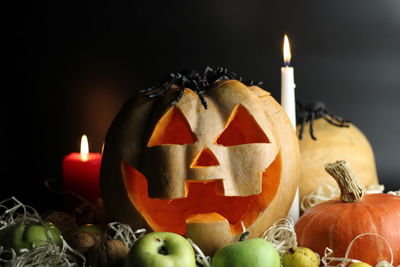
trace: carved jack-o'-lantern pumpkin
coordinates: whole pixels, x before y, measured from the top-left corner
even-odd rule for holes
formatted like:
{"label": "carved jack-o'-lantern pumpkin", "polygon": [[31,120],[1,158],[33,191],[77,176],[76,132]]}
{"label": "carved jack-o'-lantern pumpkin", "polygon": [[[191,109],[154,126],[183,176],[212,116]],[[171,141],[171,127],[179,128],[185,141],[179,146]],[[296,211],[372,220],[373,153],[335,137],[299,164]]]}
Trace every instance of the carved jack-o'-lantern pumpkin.
{"label": "carved jack-o'-lantern pumpkin", "polygon": [[[299,173],[299,155],[297,139],[288,119],[280,105],[265,91],[256,86],[247,86],[237,80],[224,80],[215,82],[201,97],[203,104],[196,93],[192,90],[182,88],[181,99],[174,105],[169,104],[175,99],[176,91],[168,90],[162,98],[150,99],[139,94],[128,101],[115,119],[108,133],[102,162],[101,181],[103,201],[110,219],[128,223],[134,228],[146,227],[156,231],[166,231],[175,232],[190,237],[207,253],[212,253],[218,248],[238,239],[244,225],[253,237],[261,235],[276,219],[286,216],[293,199]],[[203,108],[204,100],[208,105],[207,109]]]}

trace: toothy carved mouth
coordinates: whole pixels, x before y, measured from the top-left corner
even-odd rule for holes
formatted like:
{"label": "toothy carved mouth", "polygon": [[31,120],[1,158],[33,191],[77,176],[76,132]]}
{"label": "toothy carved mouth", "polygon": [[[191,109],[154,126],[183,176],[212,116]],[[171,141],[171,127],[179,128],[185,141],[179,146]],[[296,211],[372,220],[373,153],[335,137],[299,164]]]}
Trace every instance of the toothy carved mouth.
{"label": "toothy carved mouth", "polygon": [[[203,181],[205,182],[193,181],[187,181],[187,190],[188,194],[185,198],[173,199],[155,199],[149,198],[147,181],[144,175],[128,164],[123,162],[122,167],[127,193],[133,205],[154,231],[166,231],[178,233],[184,236],[186,229],[186,220],[195,215],[197,223],[202,220],[201,214],[206,214],[217,213],[227,219],[231,226],[232,233],[237,233],[242,230],[241,221],[247,227],[251,225],[267,207],[274,198],[278,189],[280,183],[281,169],[281,158],[279,154],[271,165],[265,170],[262,176],[262,193],[250,196],[225,196],[220,194],[223,190],[221,180]],[[209,221],[211,217],[207,215],[203,217],[205,222]]]}

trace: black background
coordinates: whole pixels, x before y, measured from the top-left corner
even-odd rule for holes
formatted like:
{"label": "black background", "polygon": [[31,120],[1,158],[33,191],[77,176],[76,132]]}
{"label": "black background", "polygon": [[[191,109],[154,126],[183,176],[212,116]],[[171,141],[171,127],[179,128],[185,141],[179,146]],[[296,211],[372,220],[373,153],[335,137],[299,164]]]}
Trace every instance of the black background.
{"label": "black background", "polygon": [[2,152],[0,189],[2,198],[14,195],[27,203],[44,208],[54,208],[59,205],[60,197],[48,191],[43,185],[44,178],[61,179],[61,161],[66,154],[79,150],[80,135],[88,134],[92,151],[99,152],[108,127],[122,104],[134,90],[153,85],[170,72],[177,72],[184,68],[203,69],[206,65],[226,67],[249,79],[263,80],[266,88],[279,100],[280,74],[283,35],[287,33],[291,39],[295,74],[297,99],[305,103],[317,100],[324,100],[332,112],[350,119],[365,133],[374,148],[381,183],[391,190],[400,189],[400,120],[400,0],[346,0],[324,1],[319,0],[273,1],[260,0],[252,1],[131,1],[104,3],[93,1],[82,1],[78,4],[68,1],[38,1],[28,4],[18,1],[8,4],[6,37],[2,39],[9,47],[3,51],[6,70],[1,99],[1,134]]}

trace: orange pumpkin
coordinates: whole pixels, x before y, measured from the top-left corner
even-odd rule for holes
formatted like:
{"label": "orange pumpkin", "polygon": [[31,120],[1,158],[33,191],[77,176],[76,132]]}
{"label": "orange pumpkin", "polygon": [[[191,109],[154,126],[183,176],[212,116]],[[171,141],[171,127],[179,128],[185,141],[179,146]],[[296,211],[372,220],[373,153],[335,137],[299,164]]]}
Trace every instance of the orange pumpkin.
{"label": "orange pumpkin", "polygon": [[[339,161],[335,163],[326,165],[326,169],[337,181],[341,190],[341,200],[333,200],[324,202],[313,207],[307,210],[297,223],[295,228],[300,246],[308,247],[323,256],[325,248],[328,247],[334,251],[333,257],[344,257],[347,249],[352,240],[361,234],[372,233],[380,235],[387,240],[393,250],[394,260],[394,266],[400,265],[400,197],[388,194],[373,194],[364,196],[364,188],[353,176],[350,169],[346,166],[344,161]],[[359,260],[374,265],[383,260],[390,261],[390,251],[385,241],[378,236],[372,235],[368,235],[360,238],[355,241],[348,256],[349,258]]]}
{"label": "orange pumpkin", "polygon": [[146,227],[156,231],[169,231],[190,237],[207,253],[212,253],[220,247],[237,240],[242,230],[242,223],[250,232],[252,237],[257,237],[277,219],[286,216],[294,197],[299,175],[299,153],[296,135],[282,107],[273,99],[269,93],[256,86],[247,86],[236,80],[216,81],[202,97],[208,102],[208,109],[204,108],[194,90],[184,89],[180,101],[171,106],[177,92],[173,88],[165,93],[164,97],[151,99],[138,94],[128,101],[115,119],[107,135],[101,170],[101,188],[105,207],[110,219],[130,224],[134,228]]}

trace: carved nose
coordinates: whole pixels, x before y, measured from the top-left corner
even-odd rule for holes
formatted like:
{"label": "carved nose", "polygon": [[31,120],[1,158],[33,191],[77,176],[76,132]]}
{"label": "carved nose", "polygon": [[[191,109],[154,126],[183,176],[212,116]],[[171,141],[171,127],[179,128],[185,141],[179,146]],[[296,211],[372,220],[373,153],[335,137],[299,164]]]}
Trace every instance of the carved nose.
{"label": "carved nose", "polygon": [[193,168],[197,168],[215,166],[219,166],[220,164],[218,160],[214,154],[209,148],[205,147],[194,159],[190,167]]}

